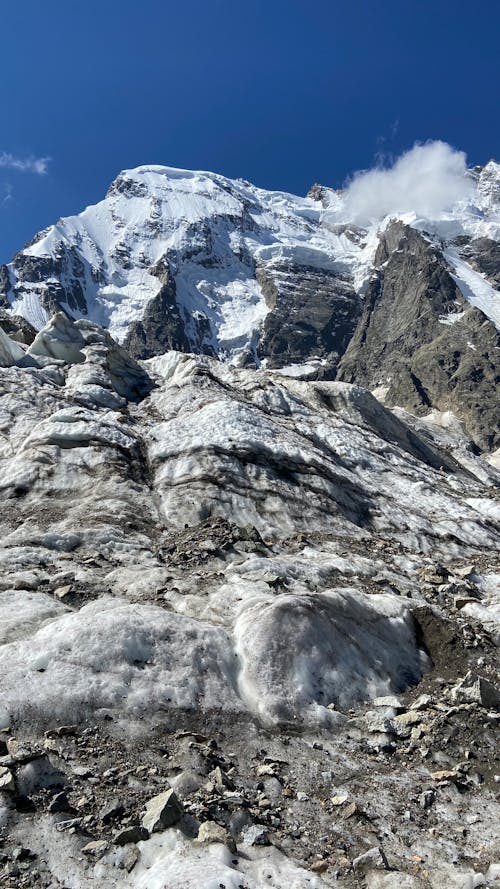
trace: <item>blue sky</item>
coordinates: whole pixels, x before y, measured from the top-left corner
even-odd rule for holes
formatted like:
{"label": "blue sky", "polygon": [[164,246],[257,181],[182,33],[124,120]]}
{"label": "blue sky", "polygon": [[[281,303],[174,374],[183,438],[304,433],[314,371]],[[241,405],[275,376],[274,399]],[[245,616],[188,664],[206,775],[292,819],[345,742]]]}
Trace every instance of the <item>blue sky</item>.
{"label": "blue sky", "polygon": [[500,55],[498,48],[500,5],[497,0],[479,0],[474,4],[453,0],[255,0],[251,2],[228,0],[120,0],[22,0],[6,0],[1,9],[0,88],[0,262],[8,260],[39,229],[100,199],[119,170],[148,162],[212,170],[234,177],[241,176],[262,186],[304,193],[314,181],[339,187],[354,170],[370,167],[380,153],[397,155],[418,141],[442,139],[467,152],[470,163],[482,163],[500,155]]}

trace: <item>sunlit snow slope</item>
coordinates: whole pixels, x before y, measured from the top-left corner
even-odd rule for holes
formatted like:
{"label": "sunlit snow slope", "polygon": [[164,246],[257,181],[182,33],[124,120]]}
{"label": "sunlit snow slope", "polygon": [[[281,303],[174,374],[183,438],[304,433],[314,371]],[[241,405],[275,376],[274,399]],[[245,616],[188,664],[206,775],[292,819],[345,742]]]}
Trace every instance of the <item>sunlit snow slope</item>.
{"label": "sunlit snow slope", "polygon": [[[350,194],[314,186],[306,198],[260,189],[242,180],[231,180],[217,174],[149,165],[120,173],[103,201],[41,232],[8,266],[0,267],[0,308],[26,319],[38,331],[55,311],[101,324],[138,359],[152,358],[170,349],[214,355],[235,365],[280,368],[289,375],[344,380],[386,392],[387,402],[424,414],[432,407],[457,413],[481,448],[499,447],[492,401],[498,375],[498,328],[500,324],[500,166],[492,161],[483,168],[465,171],[463,197],[445,209],[429,206],[426,216],[406,208],[363,222]],[[470,397],[471,383],[480,400]]]}

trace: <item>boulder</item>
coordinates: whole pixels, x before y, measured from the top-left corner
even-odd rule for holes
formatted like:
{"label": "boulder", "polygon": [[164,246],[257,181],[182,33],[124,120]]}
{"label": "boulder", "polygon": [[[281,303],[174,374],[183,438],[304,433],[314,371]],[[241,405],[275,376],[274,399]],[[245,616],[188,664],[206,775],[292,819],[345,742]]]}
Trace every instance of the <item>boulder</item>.
{"label": "boulder", "polygon": [[158,832],[166,829],[177,823],[181,818],[183,814],[183,807],[174,791],[172,788],[152,798],[146,805],[146,811],[142,819],[142,826],[150,833]]}

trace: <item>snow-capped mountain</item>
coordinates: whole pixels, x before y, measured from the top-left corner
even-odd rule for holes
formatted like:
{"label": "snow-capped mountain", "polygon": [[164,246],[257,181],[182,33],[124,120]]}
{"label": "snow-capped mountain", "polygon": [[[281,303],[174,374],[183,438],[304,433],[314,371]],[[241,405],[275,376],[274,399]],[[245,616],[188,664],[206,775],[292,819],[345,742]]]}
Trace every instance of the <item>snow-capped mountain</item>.
{"label": "snow-capped mountain", "polygon": [[315,185],[306,199],[268,191],[212,174],[145,166],[119,175],[104,201],[42,233],[0,271],[0,673],[0,883],[13,889],[306,889],[434,889],[497,885],[500,871],[498,772],[500,528],[498,454],[485,454],[499,444],[499,166],[493,163],[458,177],[453,203],[430,200],[436,183],[408,210],[408,175],[380,217],[379,184],[337,192]]}
{"label": "snow-capped mountain", "polygon": [[451,208],[423,216],[415,212],[398,212],[367,221],[358,218],[348,195],[315,185],[306,198],[260,189],[242,180],[231,180],[217,174],[146,165],[123,173],[113,182],[104,201],[43,231],[6,266],[0,267],[0,300],[10,314],[21,316],[38,331],[55,311],[64,311],[71,319],[85,318],[103,326],[137,358],[149,358],[170,348],[218,356],[232,364],[277,367],[290,374],[356,382],[382,393],[386,401],[424,414],[432,407],[457,413],[482,449],[499,446],[494,390],[498,379],[498,329],[500,325],[500,166],[492,161],[483,168],[469,171],[470,192]]}

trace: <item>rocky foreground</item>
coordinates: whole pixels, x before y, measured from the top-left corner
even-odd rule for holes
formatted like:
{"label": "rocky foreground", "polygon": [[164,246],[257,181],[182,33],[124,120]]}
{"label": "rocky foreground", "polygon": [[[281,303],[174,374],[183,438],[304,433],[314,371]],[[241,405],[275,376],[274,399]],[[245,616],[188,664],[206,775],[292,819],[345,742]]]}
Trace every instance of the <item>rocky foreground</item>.
{"label": "rocky foreground", "polygon": [[499,474],[449,413],[419,418],[383,406],[367,391],[349,383],[300,381],[269,371],[234,369],[212,358],[172,352],[138,363],[99,326],[55,315],[26,350],[0,330],[0,483],[2,494],[0,561],[0,885],[7,887],[129,887],[133,889],[318,889],[329,886],[370,889],[468,889],[500,886],[498,727],[500,716],[498,673],[500,542]]}

